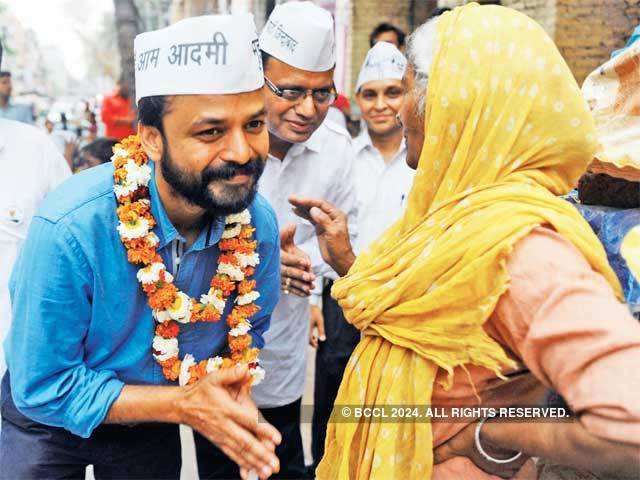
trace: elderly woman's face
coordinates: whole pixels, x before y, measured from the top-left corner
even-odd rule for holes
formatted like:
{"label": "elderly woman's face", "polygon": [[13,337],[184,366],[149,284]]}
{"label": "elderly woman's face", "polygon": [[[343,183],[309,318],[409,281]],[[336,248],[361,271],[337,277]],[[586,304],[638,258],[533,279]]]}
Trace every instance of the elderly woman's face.
{"label": "elderly woman's face", "polygon": [[406,162],[411,169],[417,169],[424,141],[424,116],[417,115],[419,98],[417,98],[414,89],[414,75],[412,67],[408,66],[404,77],[402,81],[406,92],[404,102],[399,114],[402,125],[407,147],[407,153]]}

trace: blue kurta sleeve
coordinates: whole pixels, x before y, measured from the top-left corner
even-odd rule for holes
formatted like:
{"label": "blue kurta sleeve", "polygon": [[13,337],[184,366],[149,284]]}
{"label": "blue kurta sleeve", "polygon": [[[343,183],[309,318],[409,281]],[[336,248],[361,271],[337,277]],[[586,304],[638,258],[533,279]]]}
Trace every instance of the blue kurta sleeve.
{"label": "blue kurta sleeve", "polygon": [[91,370],[84,362],[85,354],[84,342],[92,317],[93,277],[92,270],[79,244],[62,221],[51,222],[41,217],[34,217],[19,259],[14,268],[10,284],[13,313],[12,325],[5,344],[7,362],[10,374],[12,394],[16,406],[25,416],[43,424],[65,428],[75,434],[87,438],[102,421],[124,385],[112,370]]}
{"label": "blue kurta sleeve", "polygon": [[262,349],[264,345],[263,335],[269,329],[271,315],[278,302],[280,294],[280,249],[279,232],[275,214],[269,205],[263,200],[266,207],[257,228],[262,231],[258,240],[258,252],[260,259],[260,263],[257,267],[254,277],[256,281],[256,288],[261,297],[256,301],[256,305],[261,306],[260,310],[251,321],[252,325],[250,332],[253,338],[253,346]]}

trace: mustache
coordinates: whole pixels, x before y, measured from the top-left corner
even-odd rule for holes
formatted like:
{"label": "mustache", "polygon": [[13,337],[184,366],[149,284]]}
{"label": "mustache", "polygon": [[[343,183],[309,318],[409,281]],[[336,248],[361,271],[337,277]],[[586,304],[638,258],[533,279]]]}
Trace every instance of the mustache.
{"label": "mustache", "polygon": [[202,174],[202,183],[206,185],[212,181],[217,180],[227,180],[232,178],[237,175],[246,175],[252,177],[258,177],[261,175],[264,168],[265,159],[258,156],[251,159],[246,163],[242,165],[231,163],[225,163],[218,167],[207,167]]}

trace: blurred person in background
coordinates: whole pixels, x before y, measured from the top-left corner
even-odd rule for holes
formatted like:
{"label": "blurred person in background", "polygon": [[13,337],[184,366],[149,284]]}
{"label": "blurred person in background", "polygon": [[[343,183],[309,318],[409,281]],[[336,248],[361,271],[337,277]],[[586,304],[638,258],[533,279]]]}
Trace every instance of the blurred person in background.
{"label": "blurred person in background", "polygon": [[105,124],[105,136],[119,140],[135,133],[134,123],[136,119],[136,115],[130,98],[131,92],[131,88],[123,76],[117,83],[117,89],[110,94],[105,96],[103,101],[101,114],[103,123]]}
{"label": "blurred person in background", "polygon": [[[8,284],[11,271],[26,236],[31,220],[44,197],[60,183],[71,175],[71,171],[67,163],[49,137],[35,127],[0,117],[0,163],[3,173],[0,178],[0,343],[9,329],[11,318],[11,309]],[[1,342],[0,344],[0,376],[5,373],[5,358]],[[2,58],[2,47],[0,43],[0,63]]]}
{"label": "blurred person in background", "polygon": [[373,47],[378,41],[383,41],[391,43],[402,52],[404,51],[406,33],[399,28],[389,23],[383,22],[378,24],[370,34],[369,39],[370,47]]}
{"label": "blurred person in background", "polygon": [[66,124],[66,117],[63,112],[61,115],[61,122],[64,118],[64,122],[61,129],[56,128],[53,114],[48,115],[45,120],[45,128],[55,146],[64,157],[72,171],[75,171],[74,164],[74,158],[76,155],[78,147],[78,137],[72,132],[64,128]]}
{"label": "blurred person in background", "polygon": [[[415,173],[406,163],[406,148],[401,125],[396,118],[403,104],[404,90],[402,79],[407,62],[404,56],[392,43],[378,42],[369,51],[363,63],[356,84],[356,99],[366,126],[353,143],[355,153],[354,164],[357,199],[357,225],[358,235],[355,249],[356,253],[364,249],[402,215]],[[312,433],[312,449],[314,465],[318,465],[324,453],[326,429],[345,368],[353,350],[360,340],[360,331],[346,321],[341,308],[331,296],[332,280],[325,279],[323,283],[322,311],[314,311],[315,325],[311,325],[310,344],[317,349],[315,370]]]}
{"label": "blurred person in background", "polygon": [[113,154],[113,148],[117,141],[111,138],[100,137],[82,147],[79,151],[77,166],[76,171],[84,170],[93,167],[110,162]]}
{"label": "blurred person in background", "polygon": [[32,124],[34,123],[34,119],[32,110],[30,106],[22,104],[15,104],[11,102],[12,90],[12,82],[11,73],[7,71],[0,71],[0,118],[18,121],[25,123]]}

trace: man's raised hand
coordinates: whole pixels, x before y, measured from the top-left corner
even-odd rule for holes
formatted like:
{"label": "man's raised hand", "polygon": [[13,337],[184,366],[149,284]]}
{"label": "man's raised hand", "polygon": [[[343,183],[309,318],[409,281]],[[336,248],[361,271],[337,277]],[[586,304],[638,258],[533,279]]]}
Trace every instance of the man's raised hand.
{"label": "man's raised hand", "polygon": [[313,283],[315,279],[315,275],[311,272],[311,262],[309,256],[294,244],[294,238],[296,227],[293,223],[283,228],[280,233],[281,249],[281,282],[283,294],[293,294],[301,297],[305,297],[309,296],[313,288]]}

